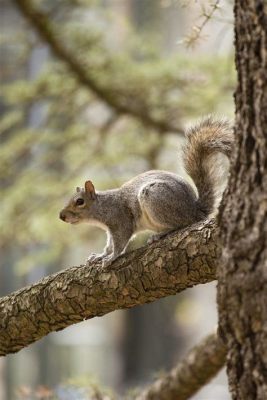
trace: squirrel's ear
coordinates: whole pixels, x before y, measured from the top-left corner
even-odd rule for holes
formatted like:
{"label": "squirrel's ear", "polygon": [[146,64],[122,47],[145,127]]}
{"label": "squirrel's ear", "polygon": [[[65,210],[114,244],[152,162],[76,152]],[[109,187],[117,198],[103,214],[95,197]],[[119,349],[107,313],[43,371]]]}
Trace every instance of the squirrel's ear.
{"label": "squirrel's ear", "polygon": [[77,193],[81,192],[81,188],[80,187],[76,187],[76,191]]}
{"label": "squirrel's ear", "polygon": [[85,192],[93,199],[97,198],[96,197],[95,189],[93,183],[89,180],[85,182]]}

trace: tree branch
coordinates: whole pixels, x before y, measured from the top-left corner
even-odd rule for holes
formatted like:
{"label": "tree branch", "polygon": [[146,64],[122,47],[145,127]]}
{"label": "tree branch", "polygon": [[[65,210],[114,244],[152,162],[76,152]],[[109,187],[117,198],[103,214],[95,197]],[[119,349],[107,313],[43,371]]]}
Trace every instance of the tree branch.
{"label": "tree branch", "polygon": [[165,376],[159,379],[138,396],[136,400],[187,400],[212,379],[219,371],[224,366],[226,358],[226,349],[222,341],[218,338],[216,334],[210,334],[194,347],[180,363]]}
{"label": "tree branch", "polygon": [[[119,114],[128,114],[138,119],[146,125],[148,125],[162,132],[170,131],[175,132],[180,132],[183,130],[176,124],[172,122],[167,109],[165,113],[168,117],[166,118],[153,115],[150,104],[147,101],[148,95],[135,91],[134,95],[125,90],[121,92],[118,88],[115,90],[97,79],[94,72],[90,74],[90,69],[82,63],[74,53],[64,43],[60,38],[57,32],[52,26],[46,14],[36,9],[29,0],[13,0],[23,15],[31,24],[40,37],[46,42],[56,56],[67,65],[69,69],[75,76],[80,83],[88,88],[100,99],[113,109]],[[105,72],[107,67],[105,64]]]}
{"label": "tree branch", "polygon": [[10,295],[0,299],[0,356],[16,352],[53,331],[57,331],[83,320],[106,314],[117,309],[128,308],[153,301],[159,298],[175,294],[193,285],[209,282],[216,279],[216,265],[220,252],[216,224],[212,221],[204,221],[182,231],[170,234],[165,238],[148,246],[143,247],[119,257],[108,269],[102,269],[99,263],[70,268],[45,278],[33,285],[22,289]]}

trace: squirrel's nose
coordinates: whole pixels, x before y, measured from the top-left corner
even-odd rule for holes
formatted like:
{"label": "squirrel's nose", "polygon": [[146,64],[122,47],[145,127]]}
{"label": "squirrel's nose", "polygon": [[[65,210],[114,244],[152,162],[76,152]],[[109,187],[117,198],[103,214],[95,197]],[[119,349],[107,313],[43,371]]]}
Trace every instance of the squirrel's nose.
{"label": "squirrel's nose", "polygon": [[64,221],[66,220],[66,216],[62,210],[59,215],[59,218]]}

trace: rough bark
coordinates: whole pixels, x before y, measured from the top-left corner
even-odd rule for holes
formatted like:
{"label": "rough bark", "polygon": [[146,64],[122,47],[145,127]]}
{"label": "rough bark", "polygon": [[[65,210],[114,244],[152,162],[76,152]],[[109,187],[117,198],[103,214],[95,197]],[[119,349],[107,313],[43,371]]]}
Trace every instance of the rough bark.
{"label": "rough bark", "polygon": [[238,75],[238,85],[236,91],[236,150],[232,164],[232,173],[230,178],[228,192],[221,210],[220,222],[223,244],[223,256],[219,274],[218,299],[220,319],[220,330],[228,348],[228,377],[233,399],[246,400],[266,400],[267,396],[267,209],[267,5],[266,1],[252,0],[235,0],[235,30],[236,64]]}
{"label": "rough bark", "polygon": [[[99,99],[103,101],[109,106],[115,110],[117,114],[127,114],[136,118],[145,124],[154,128],[161,132],[171,131],[174,132],[181,132],[182,130],[178,124],[170,121],[170,117],[167,118],[155,116],[152,109],[152,104],[148,104],[147,100],[147,96],[143,96],[143,93],[130,93],[125,90],[120,93],[119,88],[115,89],[100,82],[96,77],[95,71],[90,71],[90,68],[84,64],[64,42],[50,22],[46,14],[37,9],[30,0],[13,0],[15,4],[37,33],[47,44],[58,59],[64,62],[80,83],[91,90]],[[103,66],[106,72],[107,65]],[[169,115],[168,110],[164,114]]]}
{"label": "rough bark", "polygon": [[35,284],[0,299],[0,355],[5,355],[19,350],[53,331],[57,331],[80,321],[102,315],[121,308],[128,308],[153,301],[164,296],[173,295],[189,287],[216,279],[216,262],[220,254],[220,247],[217,240],[217,230],[213,221],[207,221],[195,225],[186,230],[174,233],[149,246],[142,247],[115,260],[107,270],[103,270],[99,264],[85,265],[68,269],[43,279]]}
{"label": "rough bark", "polygon": [[138,396],[136,400],[184,400],[188,399],[215,376],[224,365],[226,356],[226,348],[221,340],[217,336],[216,334],[211,334],[191,350],[184,359],[176,367],[163,377],[159,379],[142,393]]}

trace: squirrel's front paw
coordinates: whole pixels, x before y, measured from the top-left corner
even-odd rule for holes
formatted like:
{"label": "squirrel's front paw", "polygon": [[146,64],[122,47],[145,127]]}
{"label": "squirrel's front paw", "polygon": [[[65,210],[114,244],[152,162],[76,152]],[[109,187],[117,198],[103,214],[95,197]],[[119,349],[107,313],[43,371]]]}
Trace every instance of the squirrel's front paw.
{"label": "squirrel's front paw", "polygon": [[90,263],[100,261],[103,257],[103,255],[101,254],[92,253],[92,255],[91,253],[87,259],[87,263]]}
{"label": "squirrel's front paw", "polygon": [[88,264],[96,262],[100,262],[101,260],[102,266],[104,268],[108,267],[112,263],[115,258],[111,255],[100,254],[92,253],[92,255],[91,253],[87,259],[87,262]]}
{"label": "squirrel's front paw", "polygon": [[107,256],[106,256],[102,258],[102,267],[105,268],[109,267],[111,265],[115,258],[111,255]]}

